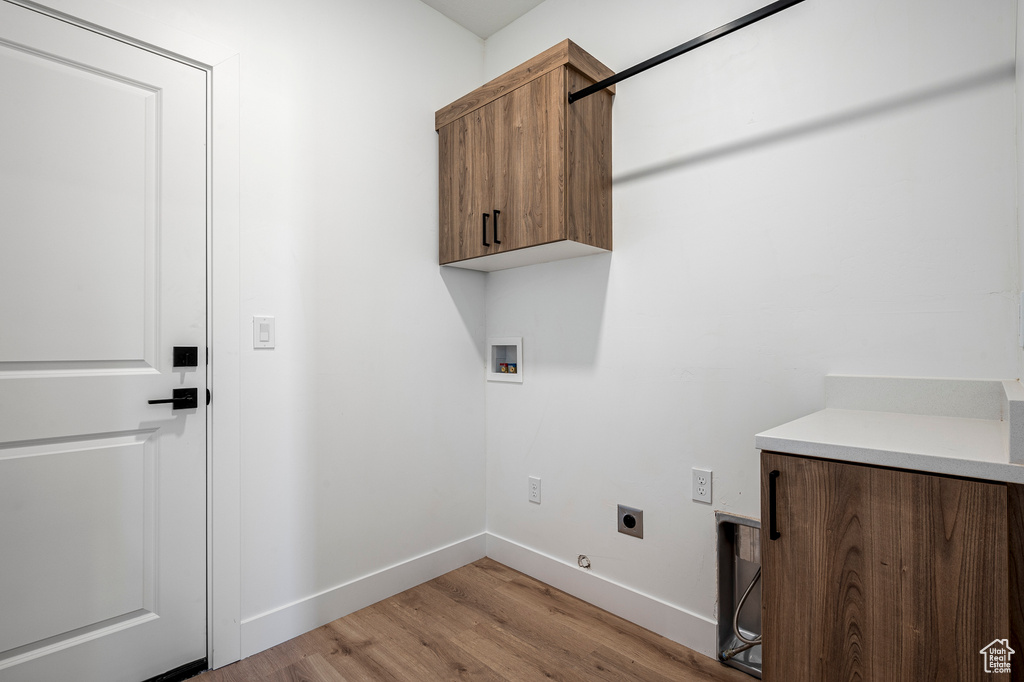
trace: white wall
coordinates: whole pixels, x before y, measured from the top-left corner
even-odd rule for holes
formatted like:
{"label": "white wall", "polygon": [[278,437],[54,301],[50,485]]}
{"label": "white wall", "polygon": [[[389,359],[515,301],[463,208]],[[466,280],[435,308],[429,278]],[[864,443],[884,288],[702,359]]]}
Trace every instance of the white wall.
{"label": "white wall", "polygon": [[[481,83],[483,45],[481,40],[416,0],[221,0],[119,0],[117,4],[176,29],[237,49],[240,55],[241,138],[242,520],[242,615],[243,622],[478,534],[484,531],[483,276],[478,273],[440,271],[437,264],[437,155],[433,111]],[[276,315],[276,350],[251,349],[251,315]],[[245,645],[244,652],[296,634],[287,625]]]}
{"label": "white wall", "polygon": [[[1024,207],[1021,200],[1024,195],[1024,0],[1017,0],[1016,33],[1017,38],[1016,49],[1016,105],[1017,159],[1018,233],[1018,261],[1020,281],[1018,288],[1024,292],[1024,268],[1020,268],[1020,264],[1024,263]],[[1018,348],[1019,364],[1024,367],[1024,348]],[[1024,332],[1024,319],[1020,319],[1021,332]],[[1018,316],[1024,317],[1024,305]],[[1024,333],[1020,333],[1020,339],[1024,341]]]}
{"label": "white wall", "polygon": [[[485,43],[415,0],[220,0],[116,0],[116,4],[202,38],[235,47],[241,54],[242,486],[242,618],[252,624],[265,614],[484,531],[573,564],[578,553],[589,554],[596,574],[682,609],[706,624],[714,618],[713,508],[758,516],[757,460],[752,434],[822,407],[824,374],[834,372],[1004,378],[1019,375],[1015,298],[1019,286],[1014,145],[1014,1],[814,0],[620,85],[614,109],[614,254],[485,275],[436,267],[436,109],[568,36],[618,71],[757,7],[762,0],[683,1],[548,0]],[[484,336],[524,336],[524,384],[481,384]],[[646,538],[641,542],[613,532],[616,502],[645,508]],[[258,352],[246,346],[252,314],[276,315],[278,349]],[[690,466],[715,469],[714,506],[688,502]],[[543,505],[526,502],[526,476],[543,477]]]}
{"label": "white wall", "polygon": [[[709,623],[715,618],[714,509],[759,517],[758,461],[753,434],[823,407],[823,377],[828,373],[991,378],[1019,377],[1015,299],[1018,288],[1014,114],[1015,1],[813,0],[620,84],[613,109],[614,254],[494,273],[487,279],[487,335],[524,337],[524,383],[487,386],[487,522],[489,532],[574,566],[578,554],[588,554],[596,574],[689,612]],[[486,42],[485,78],[492,78],[568,36],[617,72],[758,7],[763,0],[681,1],[549,0]],[[643,541],[615,533],[616,503],[643,508],[646,528]],[[690,501],[690,468],[714,469],[714,501],[710,506]],[[543,478],[543,505],[527,502],[527,476]]]}

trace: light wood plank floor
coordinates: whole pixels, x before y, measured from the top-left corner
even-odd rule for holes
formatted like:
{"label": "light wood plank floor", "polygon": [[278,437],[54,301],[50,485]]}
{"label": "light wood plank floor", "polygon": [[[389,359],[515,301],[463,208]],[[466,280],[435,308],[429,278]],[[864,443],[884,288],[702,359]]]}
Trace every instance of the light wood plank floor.
{"label": "light wood plank floor", "polygon": [[239,662],[194,678],[197,682],[356,682],[452,680],[524,681],[545,679],[575,681],[609,680],[750,682],[751,677],[496,562],[487,557]]}

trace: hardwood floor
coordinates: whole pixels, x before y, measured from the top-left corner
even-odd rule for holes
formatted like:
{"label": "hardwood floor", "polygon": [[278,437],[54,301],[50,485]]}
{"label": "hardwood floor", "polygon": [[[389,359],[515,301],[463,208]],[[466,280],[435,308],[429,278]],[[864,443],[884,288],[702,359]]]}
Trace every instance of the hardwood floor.
{"label": "hardwood floor", "polygon": [[320,682],[466,680],[516,681],[549,679],[578,681],[607,680],[750,682],[751,677],[496,562],[485,558],[345,617],[247,659],[193,678],[199,682]]}

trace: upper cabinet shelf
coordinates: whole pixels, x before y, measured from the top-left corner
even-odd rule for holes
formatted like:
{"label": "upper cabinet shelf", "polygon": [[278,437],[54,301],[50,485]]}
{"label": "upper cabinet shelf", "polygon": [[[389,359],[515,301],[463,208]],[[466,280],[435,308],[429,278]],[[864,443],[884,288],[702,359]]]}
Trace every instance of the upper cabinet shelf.
{"label": "upper cabinet shelf", "polygon": [[610,251],[612,247],[611,210],[611,108],[615,86],[569,105],[567,96],[614,73],[568,39],[557,45],[436,112],[435,125],[439,138],[439,264],[486,271],[491,271]]}

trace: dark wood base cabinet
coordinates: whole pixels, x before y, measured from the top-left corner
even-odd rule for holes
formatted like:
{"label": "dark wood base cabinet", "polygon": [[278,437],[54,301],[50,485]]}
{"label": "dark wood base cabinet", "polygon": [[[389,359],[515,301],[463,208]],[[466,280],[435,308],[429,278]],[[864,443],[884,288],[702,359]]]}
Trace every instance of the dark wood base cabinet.
{"label": "dark wood base cabinet", "polygon": [[[1024,679],[1024,620],[1021,602],[1024,573],[1024,490],[1020,485],[964,479],[767,452],[761,452],[763,681],[771,682],[975,680]],[[986,673],[987,656],[981,651],[996,640],[1009,640],[1011,674]]]}

